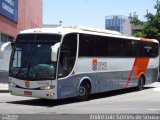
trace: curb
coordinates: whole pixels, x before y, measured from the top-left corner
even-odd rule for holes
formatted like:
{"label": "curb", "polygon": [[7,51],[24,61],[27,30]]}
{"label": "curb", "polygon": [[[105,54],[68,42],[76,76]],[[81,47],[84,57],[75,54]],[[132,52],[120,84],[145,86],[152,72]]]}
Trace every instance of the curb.
{"label": "curb", "polygon": [[9,93],[9,90],[0,90],[0,93]]}

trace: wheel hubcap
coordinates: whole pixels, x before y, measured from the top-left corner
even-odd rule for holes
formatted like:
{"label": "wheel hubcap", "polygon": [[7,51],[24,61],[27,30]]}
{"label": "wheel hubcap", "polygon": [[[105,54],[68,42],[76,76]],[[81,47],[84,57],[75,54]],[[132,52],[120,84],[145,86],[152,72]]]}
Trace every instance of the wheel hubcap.
{"label": "wheel hubcap", "polygon": [[81,86],[79,90],[79,94],[80,96],[84,96],[86,93],[86,88],[82,86]]}

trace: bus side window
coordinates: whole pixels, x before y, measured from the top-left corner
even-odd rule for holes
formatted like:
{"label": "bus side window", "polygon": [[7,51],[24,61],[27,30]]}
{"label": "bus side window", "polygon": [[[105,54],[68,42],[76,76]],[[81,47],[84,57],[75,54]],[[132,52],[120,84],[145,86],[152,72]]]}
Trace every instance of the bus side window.
{"label": "bus side window", "polygon": [[62,46],[60,50],[60,55],[58,69],[58,78],[60,78],[65,77],[69,75],[73,69],[75,63],[77,50],[77,34],[73,33],[69,34],[67,34],[64,38],[62,44]]}

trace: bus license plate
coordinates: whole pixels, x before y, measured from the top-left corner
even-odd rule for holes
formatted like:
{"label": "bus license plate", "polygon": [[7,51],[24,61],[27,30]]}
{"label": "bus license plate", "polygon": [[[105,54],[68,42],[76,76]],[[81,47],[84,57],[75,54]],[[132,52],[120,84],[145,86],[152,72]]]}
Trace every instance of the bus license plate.
{"label": "bus license plate", "polygon": [[32,92],[28,91],[24,91],[24,95],[32,95]]}

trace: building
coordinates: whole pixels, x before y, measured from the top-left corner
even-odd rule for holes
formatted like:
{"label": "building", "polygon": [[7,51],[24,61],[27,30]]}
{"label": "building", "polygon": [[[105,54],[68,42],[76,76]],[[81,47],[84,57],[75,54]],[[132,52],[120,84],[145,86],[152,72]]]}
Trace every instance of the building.
{"label": "building", "polygon": [[61,24],[43,24],[43,27],[46,28],[55,28],[61,26]]}
{"label": "building", "polygon": [[123,33],[123,25],[126,19],[126,17],[124,16],[118,15],[115,15],[111,16],[106,16],[105,19],[105,28],[109,30],[113,30]]}
{"label": "building", "polygon": [[59,24],[43,24],[43,27],[46,28],[54,28],[62,26],[63,21],[59,21]]}
{"label": "building", "polygon": [[43,5],[42,0],[0,0],[0,32],[2,37],[0,38],[3,39],[7,37],[8,39],[12,39],[15,38],[16,34],[21,30],[22,30],[35,27],[41,27],[42,25],[42,10]]}
{"label": "building", "polygon": [[[43,2],[42,0],[0,0],[0,48],[1,46],[1,45],[8,41],[13,41],[19,31],[26,29],[38,27],[42,27],[43,26],[42,22]],[[5,50],[4,59],[0,59],[0,80],[4,80],[4,76],[6,76],[8,70],[10,54],[11,52],[11,47],[9,47]]]}
{"label": "building", "polygon": [[143,25],[137,25],[131,24],[131,28],[132,34],[131,32],[132,36],[135,32],[139,32],[142,31],[143,27]]}
{"label": "building", "polygon": [[141,25],[135,25],[130,23],[132,19],[136,17],[138,20],[138,17],[135,13],[132,17],[131,14],[129,18],[128,16],[128,20],[127,18],[123,24],[123,34],[130,35],[128,36],[134,35],[135,32],[142,31],[143,26]]}
{"label": "building", "polygon": [[[131,15],[128,17],[120,15],[114,15],[110,16],[106,16],[105,19],[105,29],[118,31],[119,32],[123,34],[128,35],[130,36],[134,34],[135,31],[139,31],[141,30],[143,26],[137,25],[139,26],[136,26],[130,23],[131,19],[132,21],[132,17]],[[133,17],[138,17],[135,13]]]}
{"label": "building", "polygon": [[127,19],[125,19],[124,23],[122,25],[123,30],[122,33],[123,34],[131,36],[132,34],[132,26],[134,26],[130,23],[131,19],[129,18]]}

